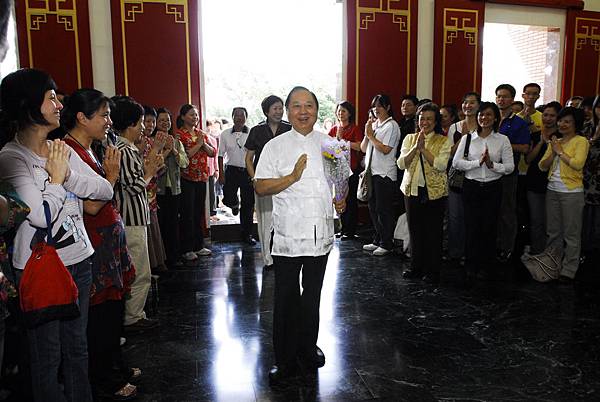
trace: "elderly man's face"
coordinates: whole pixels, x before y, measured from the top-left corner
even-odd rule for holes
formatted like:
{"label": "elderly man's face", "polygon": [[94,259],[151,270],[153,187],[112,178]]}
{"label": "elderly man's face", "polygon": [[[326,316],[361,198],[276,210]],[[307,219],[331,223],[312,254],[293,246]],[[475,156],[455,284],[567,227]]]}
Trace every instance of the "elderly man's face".
{"label": "elderly man's face", "polygon": [[289,120],[295,130],[302,134],[308,134],[312,131],[317,119],[318,109],[314,99],[310,92],[303,90],[298,90],[292,94],[290,100],[287,112]]}

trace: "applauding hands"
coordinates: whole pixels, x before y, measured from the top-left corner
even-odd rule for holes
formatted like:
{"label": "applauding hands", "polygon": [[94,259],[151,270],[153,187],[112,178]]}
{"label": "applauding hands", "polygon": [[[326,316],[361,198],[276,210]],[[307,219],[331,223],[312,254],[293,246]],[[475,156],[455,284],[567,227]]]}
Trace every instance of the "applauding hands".
{"label": "applauding hands", "polygon": [[69,161],[70,149],[66,146],[65,142],[57,139],[49,143],[48,147],[49,151],[49,154],[46,162],[45,169],[50,177],[50,183],[55,184],[63,184],[68,178],[70,174]]}

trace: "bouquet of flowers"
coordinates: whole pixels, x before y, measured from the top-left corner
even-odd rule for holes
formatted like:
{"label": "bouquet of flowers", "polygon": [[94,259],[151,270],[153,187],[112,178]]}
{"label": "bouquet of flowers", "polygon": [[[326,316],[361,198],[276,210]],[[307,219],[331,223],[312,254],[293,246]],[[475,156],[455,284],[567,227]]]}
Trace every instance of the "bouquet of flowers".
{"label": "bouquet of flowers", "polygon": [[352,173],[350,166],[350,146],[349,141],[339,140],[333,136],[322,142],[321,147],[326,178],[330,187],[333,187],[334,200],[337,202],[344,200],[348,193],[348,179]]}

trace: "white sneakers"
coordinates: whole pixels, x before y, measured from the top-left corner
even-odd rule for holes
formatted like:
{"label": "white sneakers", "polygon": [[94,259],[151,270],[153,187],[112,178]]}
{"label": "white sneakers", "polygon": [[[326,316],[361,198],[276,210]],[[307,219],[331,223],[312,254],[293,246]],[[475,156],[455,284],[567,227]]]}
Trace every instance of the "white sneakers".
{"label": "white sneakers", "polygon": [[382,256],[386,255],[390,253],[390,250],[385,249],[381,247],[379,247],[373,251],[373,255],[376,256]]}
{"label": "white sneakers", "polygon": [[391,251],[384,248],[378,246],[372,243],[371,244],[367,244],[363,246],[363,250],[365,251],[372,252],[374,256],[383,256],[389,254]]}
{"label": "white sneakers", "polygon": [[187,261],[194,261],[198,259],[198,257],[195,253],[190,251],[191,252],[187,252],[182,255],[182,258]]}
{"label": "white sneakers", "polygon": [[374,251],[379,248],[377,245],[370,243],[372,244],[367,244],[363,246],[363,250],[365,251],[369,251],[370,252]]}
{"label": "white sneakers", "polygon": [[194,252],[198,257],[211,255],[212,253],[211,249],[203,248],[197,251],[194,251]]}

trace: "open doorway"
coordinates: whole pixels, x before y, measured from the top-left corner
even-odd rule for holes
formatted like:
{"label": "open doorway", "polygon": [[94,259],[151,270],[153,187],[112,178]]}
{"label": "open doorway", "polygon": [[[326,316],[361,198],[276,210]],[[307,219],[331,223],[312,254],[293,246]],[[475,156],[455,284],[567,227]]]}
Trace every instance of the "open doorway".
{"label": "open doorway", "polygon": [[202,36],[204,80],[204,102],[207,118],[224,118],[230,121],[232,107],[245,106],[249,113],[247,125],[251,127],[265,118],[259,104],[266,95],[275,94],[284,98],[293,86],[304,85],[316,93],[320,103],[319,124],[323,125],[325,118],[333,118],[335,104],[341,95],[343,38],[343,3],[335,0],[262,0],[258,1],[238,0],[203,0],[202,5]]}
{"label": "open doorway", "polygon": [[[246,108],[248,113],[246,125],[250,128],[265,119],[260,103],[266,96],[274,94],[284,99],[294,86],[302,85],[316,93],[319,103],[319,114],[316,128],[326,132],[335,123],[335,107],[342,94],[343,20],[343,3],[339,0],[262,0],[258,1],[238,0],[203,0],[201,4],[202,26],[202,51],[204,87],[203,96],[204,116],[207,121],[227,121],[219,127],[221,131],[232,126],[232,108],[241,106]],[[240,216],[237,212],[223,205],[218,180],[212,178],[209,188],[214,184],[215,199],[211,193],[208,200],[212,203],[210,220],[212,240],[236,239]],[[211,131],[215,130],[215,125],[211,124]]]}
{"label": "open doorway", "polygon": [[482,81],[482,99],[489,100],[495,100],[495,88],[502,83],[508,83],[514,86],[517,91],[516,100],[521,100],[519,95],[524,85],[531,82],[538,83],[542,89],[539,102],[543,104],[559,99],[558,83],[560,56],[560,29],[556,27],[551,27],[497,23],[490,23],[486,22],[484,27]]}

